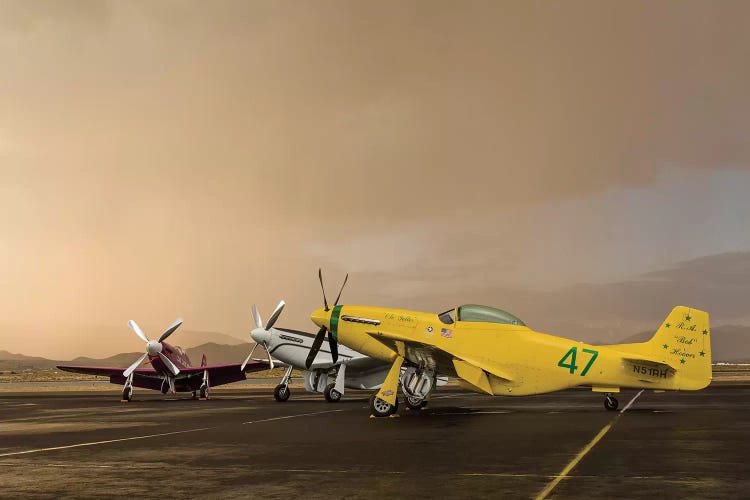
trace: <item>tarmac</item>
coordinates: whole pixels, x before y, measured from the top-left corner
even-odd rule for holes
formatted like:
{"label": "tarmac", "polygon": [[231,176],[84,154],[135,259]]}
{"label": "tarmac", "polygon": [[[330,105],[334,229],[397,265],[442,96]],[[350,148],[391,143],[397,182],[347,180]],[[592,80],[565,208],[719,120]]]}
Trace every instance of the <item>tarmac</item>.
{"label": "tarmac", "polygon": [[4,393],[0,397],[0,497],[67,498],[144,497],[385,498],[412,496],[451,498],[645,498],[746,498],[750,493],[750,462],[747,450],[750,434],[750,386],[726,386],[695,392],[657,393],[626,391],[617,396],[624,411],[604,411],[602,395],[578,389],[540,396],[514,398],[481,396],[452,388],[437,390],[427,410],[407,412],[403,403],[397,418],[371,419],[366,405],[370,393],[349,391],[339,403],[326,403],[321,396],[296,389],[287,403],[276,403],[269,388],[214,392],[208,402],[138,390],[132,403],[120,403],[119,391],[105,392]]}

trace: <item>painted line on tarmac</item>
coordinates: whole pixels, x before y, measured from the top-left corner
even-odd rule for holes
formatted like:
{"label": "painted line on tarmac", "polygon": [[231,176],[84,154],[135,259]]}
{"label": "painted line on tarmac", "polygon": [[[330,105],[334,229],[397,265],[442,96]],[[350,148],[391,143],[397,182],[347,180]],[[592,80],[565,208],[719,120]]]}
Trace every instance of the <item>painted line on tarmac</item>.
{"label": "painted line on tarmac", "polygon": [[610,430],[624,413],[635,401],[643,392],[641,389],[615,417],[611,422],[604,426],[594,438],[582,449],[579,452],[553,480],[536,496],[536,500],[542,500],[548,497],[549,495],[562,480],[569,476],[568,475],[578,464]]}
{"label": "painted line on tarmac", "polygon": [[146,439],[188,433],[202,431],[219,428],[216,426],[211,427],[206,427],[202,428],[176,431],[124,438],[92,442],[88,442],[62,446],[35,449],[16,452],[0,453],[0,457],[14,456],[58,450],[92,446],[111,443]]}
{"label": "painted line on tarmac", "polygon": [[[199,428],[177,431],[175,431],[123,438],[81,443],[54,447],[40,448],[22,451],[12,452],[0,453],[0,457],[4,457],[24,455],[43,452],[85,447],[121,442],[139,440],[197,432],[216,429],[220,426],[211,426]],[[292,415],[245,422],[243,424],[250,424],[292,418],[328,413],[346,411],[343,409]]]}
{"label": "painted line on tarmac", "polygon": [[243,424],[251,424],[272,421],[294,418],[307,416],[311,416],[329,413],[347,411],[344,409],[337,409],[335,410],[331,410],[316,412],[307,413],[275,417],[270,418],[251,421],[243,422]]}

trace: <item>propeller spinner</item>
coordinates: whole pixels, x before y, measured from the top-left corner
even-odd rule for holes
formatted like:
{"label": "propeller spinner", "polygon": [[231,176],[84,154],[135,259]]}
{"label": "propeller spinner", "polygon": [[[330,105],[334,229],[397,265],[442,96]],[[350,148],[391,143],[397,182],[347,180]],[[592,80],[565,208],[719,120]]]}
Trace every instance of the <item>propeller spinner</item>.
{"label": "propeller spinner", "polygon": [[285,302],[281,300],[269,319],[267,324],[264,326],[257,306],[253,304],[252,309],[252,313],[255,324],[255,329],[251,332],[251,336],[255,342],[252,350],[241,366],[241,370],[244,371],[245,367],[252,358],[254,352],[258,345],[263,345],[266,351],[270,370],[274,368],[274,362],[269,352],[268,342],[272,334],[272,328],[278,319],[285,306]]}
{"label": "propeller spinner", "polygon": [[133,371],[145,361],[147,357],[153,357],[158,356],[167,367],[174,377],[181,371],[168,357],[162,353],[163,347],[162,342],[168,338],[182,323],[183,319],[178,319],[170,325],[160,337],[158,341],[150,340],[134,320],[129,320],[128,325],[140,339],[146,343],[146,352],[123,372],[123,376],[128,377],[133,373]]}

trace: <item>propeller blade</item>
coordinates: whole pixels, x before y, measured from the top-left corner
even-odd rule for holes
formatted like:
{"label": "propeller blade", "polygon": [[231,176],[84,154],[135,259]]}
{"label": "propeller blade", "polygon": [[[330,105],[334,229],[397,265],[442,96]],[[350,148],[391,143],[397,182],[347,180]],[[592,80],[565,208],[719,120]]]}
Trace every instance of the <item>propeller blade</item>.
{"label": "propeller blade", "polygon": [[285,301],[281,300],[266,324],[265,330],[270,331],[273,326],[279,317],[285,306]]}
{"label": "propeller blade", "polygon": [[184,321],[180,318],[176,319],[161,336],[158,341],[158,342],[162,342],[170,336],[183,322]]}
{"label": "propeller blade", "polygon": [[325,326],[322,326],[319,330],[315,338],[307,358],[306,361],[306,368],[310,368],[323,342],[326,330]]}
{"label": "propeller blade", "polygon": [[123,376],[128,377],[129,377],[132,372],[142,363],[147,356],[147,353],[144,353],[140,358],[131,365],[123,372]]}
{"label": "propeller blade", "polygon": [[178,375],[180,371],[168,357],[162,353],[157,354],[170,371],[172,374],[174,376]]}
{"label": "propeller blade", "polygon": [[327,301],[324,288],[322,276],[322,271],[319,267],[319,279],[321,286],[322,291],[324,300],[324,306],[325,311],[329,311],[329,307]]}
{"label": "propeller blade", "polygon": [[129,320],[128,322],[128,326],[140,337],[146,344],[150,341],[141,329],[134,320]]}
{"label": "propeller blade", "polygon": [[332,332],[328,331],[328,339],[333,363],[336,363],[338,358],[338,351],[337,340]]}
{"label": "propeller blade", "polygon": [[254,304],[253,303],[252,309],[252,313],[256,328],[263,328],[262,320],[258,309],[256,305]]}
{"label": "propeller blade", "polygon": [[241,366],[241,371],[243,371],[243,373],[246,366],[252,358],[253,355],[258,345],[257,342],[253,347],[250,353]]}
{"label": "propeller blade", "polygon": [[274,363],[270,353],[268,347],[267,343],[264,343],[264,347],[267,353],[267,356],[269,365],[269,369],[274,369]]}
{"label": "propeller blade", "polygon": [[347,282],[348,278],[348,273],[347,273],[344,281],[342,284],[341,288],[334,304],[334,307],[338,305],[342,292]]}

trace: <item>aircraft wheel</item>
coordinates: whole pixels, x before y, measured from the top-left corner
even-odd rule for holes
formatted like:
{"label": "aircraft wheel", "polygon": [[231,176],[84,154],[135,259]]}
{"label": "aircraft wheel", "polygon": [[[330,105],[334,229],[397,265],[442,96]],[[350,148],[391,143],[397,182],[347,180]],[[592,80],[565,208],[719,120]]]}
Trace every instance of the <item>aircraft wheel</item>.
{"label": "aircraft wheel", "polygon": [[414,398],[409,396],[407,396],[405,400],[407,407],[411,410],[420,410],[427,406],[428,402],[427,400],[418,398]]}
{"label": "aircraft wheel", "polygon": [[377,397],[377,394],[373,394],[370,399],[370,409],[372,413],[375,417],[387,417],[397,412],[398,408],[398,400],[396,400],[396,405],[392,405],[381,399]]}
{"label": "aircraft wheel", "polygon": [[200,399],[208,399],[208,387],[204,385],[203,384],[200,388],[200,396],[199,394]]}
{"label": "aircraft wheel", "polygon": [[617,410],[619,405],[618,401],[615,397],[611,396],[607,396],[605,399],[604,404],[605,408],[609,411],[613,411]]}
{"label": "aircraft wheel", "polygon": [[280,384],[275,387],[274,394],[276,401],[280,402],[284,402],[288,400],[290,396],[290,391],[287,385]]}
{"label": "aircraft wheel", "polygon": [[132,396],[133,390],[132,392],[132,387],[126,387],[123,389],[122,396],[122,400],[125,401],[129,402],[132,400]]}
{"label": "aircraft wheel", "polygon": [[335,390],[335,383],[331,383],[326,386],[324,393],[325,400],[330,403],[340,401],[342,394]]}
{"label": "aircraft wheel", "polygon": [[198,399],[197,393],[196,391],[192,391],[191,399],[192,398],[194,400]]}

